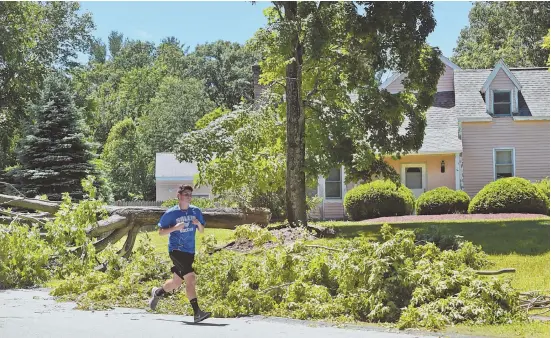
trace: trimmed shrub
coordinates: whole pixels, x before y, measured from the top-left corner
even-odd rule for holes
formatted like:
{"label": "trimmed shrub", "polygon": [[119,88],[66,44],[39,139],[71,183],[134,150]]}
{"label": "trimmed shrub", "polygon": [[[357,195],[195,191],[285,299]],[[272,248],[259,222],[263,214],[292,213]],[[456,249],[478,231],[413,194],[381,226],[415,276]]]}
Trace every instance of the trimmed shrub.
{"label": "trimmed shrub", "polygon": [[402,185],[397,185],[393,182],[389,180],[379,180],[363,184],[352,189],[345,194],[344,203],[345,211],[352,220],[360,220],[379,217],[410,215],[413,209],[415,201],[413,193],[406,187]]}
{"label": "trimmed shrub", "polygon": [[416,212],[420,215],[428,215],[451,214],[459,213],[466,214],[469,206],[470,198],[466,192],[453,190],[447,187],[440,187],[426,192],[419,196],[416,202]]}
{"label": "trimmed shrub", "polygon": [[549,214],[549,200],[544,193],[528,180],[523,178],[515,177],[510,177],[497,180],[486,185],[471,201],[468,211],[470,213],[524,213]]}
{"label": "trimmed shrub", "polygon": [[547,177],[542,180],[534,183],[534,184],[539,190],[543,192],[548,199],[550,198],[550,181],[549,177]]}

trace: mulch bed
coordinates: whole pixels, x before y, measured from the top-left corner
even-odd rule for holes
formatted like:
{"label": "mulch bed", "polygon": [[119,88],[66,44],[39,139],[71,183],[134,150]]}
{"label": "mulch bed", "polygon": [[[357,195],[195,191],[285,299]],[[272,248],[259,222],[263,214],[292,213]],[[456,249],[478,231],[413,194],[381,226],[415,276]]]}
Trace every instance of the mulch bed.
{"label": "mulch bed", "polygon": [[370,223],[398,223],[415,222],[438,221],[450,221],[473,220],[500,220],[523,219],[549,219],[549,216],[540,214],[507,213],[503,213],[499,214],[454,214],[432,215],[416,215],[400,216],[382,217],[366,220],[363,222]]}

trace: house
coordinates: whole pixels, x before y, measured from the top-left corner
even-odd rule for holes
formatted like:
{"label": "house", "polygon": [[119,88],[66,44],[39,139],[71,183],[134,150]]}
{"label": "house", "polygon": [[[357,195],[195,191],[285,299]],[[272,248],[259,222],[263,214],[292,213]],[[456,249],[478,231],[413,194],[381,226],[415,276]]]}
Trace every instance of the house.
{"label": "house", "polygon": [[[534,181],[550,176],[550,104],[550,74],[547,68],[510,68],[501,60],[492,69],[462,69],[443,56],[441,60],[445,65],[445,70],[438,83],[433,106],[426,112],[427,124],[423,143],[419,151],[394,160],[390,157],[386,160],[400,175],[401,180],[417,197],[424,192],[442,186],[465,191],[472,197],[488,183],[502,177],[518,176]],[[319,177],[317,194],[325,199],[322,205],[311,216],[325,219],[336,219],[345,218],[343,197],[355,184],[344,185],[344,168],[336,168],[326,177]],[[395,74],[380,86],[392,93],[399,93],[403,88],[404,74]]]}
{"label": "house", "polygon": [[[399,161],[387,157],[387,162],[400,174],[401,180],[417,197],[426,191],[442,186],[465,191],[472,197],[488,183],[502,177],[519,176],[535,181],[550,175],[550,128],[549,124],[550,110],[550,74],[548,68],[510,68],[501,60],[492,69],[462,69],[443,56],[441,60],[445,66],[445,71],[439,80],[433,104],[426,113],[427,123],[423,144],[419,151],[403,156]],[[324,200],[319,209],[311,212],[311,217],[326,219],[345,219],[343,200],[347,191],[354,187],[354,183],[345,184],[345,175],[343,167],[333,169],[327,177],[318,177],[318,188],[308,194],[321,196]],[[402,90],[405,74],[395,74],[381,85],[381,89],[395,94]],[[255,81],[255,98],[264,89]],[[253,67],[254,79],[258,79],[259,67]],[[159,179],[157,187],[159,200]]]}
{"label": "house", "polygon": [[[188,184],[193,186],[194,176],[199,173],[196,163],[179,162],[173,153],[156,153],[155,169],[156,189],[156,201],[165,201],[171,199],[176,198],[178,187],[183,184]],[[194,190],[193,194],[195,198],[199,197],[210,198],[211,194],[210,187],[199,187]]]}

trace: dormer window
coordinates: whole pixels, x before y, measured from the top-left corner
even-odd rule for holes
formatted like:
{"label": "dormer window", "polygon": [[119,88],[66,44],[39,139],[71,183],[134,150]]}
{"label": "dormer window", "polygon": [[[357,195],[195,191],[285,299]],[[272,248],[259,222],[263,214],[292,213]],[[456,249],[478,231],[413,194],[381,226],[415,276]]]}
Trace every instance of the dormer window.
{"label": "dormer window", "polygon": [[480,91],[485,97],[486,109],[489,115],[494,116],[510,116],[518,114],[518,97],[522,87],[520,83],[502,60],[499,60],[483,85]]}
{"label": "dormer window", "polygon": [[507,90],[493,90],[493,111],[494,115],[499,116],[510,116],[511,114],[512,103],[512,98],[511,91]]}

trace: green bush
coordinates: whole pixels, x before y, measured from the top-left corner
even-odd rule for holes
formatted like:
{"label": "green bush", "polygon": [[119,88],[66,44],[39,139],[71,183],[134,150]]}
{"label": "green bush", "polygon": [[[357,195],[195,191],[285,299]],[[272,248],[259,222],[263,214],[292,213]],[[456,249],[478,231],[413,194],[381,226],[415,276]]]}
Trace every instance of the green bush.
{"label": "green bush", "polygon": [[346,212],[352,220],[360,220],[379,217],[392,216],[410,215],[414,206],[414,195],[408,188],[402,185],[397,186],[395,183],[389,180],[378,180],[373,182],[360,185],[347,192],[344,199],[344,206]]}
{"label": "green bush", "polygon": [[440,187],[423,193],[416,201],[416,212],[420,215],[428,215],[451,214],[459,213],[463,214],[467,212],[470,200],[468,194],[463,191],[459,191],[453,190],[447,187]]}
{"label": "green bush", "polygon": [[286,207],[286,198],[284,189],[281,189],[275,192],[257,193],[252,195],[249,205],[254,208],[266,208],[270,209],[272,215],[271,217],[272,221],[282,221],[287,218]]}
{"label": "green bush", "polygon": [[[271,221],[284,221],[287,217],[287,211],[285,190],[280,188],[277,192],[272,192],[253,194],[249,204],[254,208],[266,208],[270,209],[271,213]],[[311,197],[306,195],[306,208],[308,212],[318,207],[323,201],[322,197],[317,196]]]}
{"label": "green bush", "polygon": [[[210,208],[214,208],[215,206],[214,202],[212,199],[204,198],[193,198],[191,202],[191,204],[201,209]],[[178,200],[179,199],[175,198],[173,199],[167,200],[162,203],[162,206],[165,207],[169,208],[178,204]]]}
{"label": "green bush", "polygon": [[30,228],[25,225],[21,225],[17,223],[13,223],[0,229],[0,289],[19,287],[30,287],[41,283],[45,281],[50,277],[50,273],[47,268],[52,251],[49,244],[41,238],[38,229],[34,227]]}
{"label": "green bush", "polygon": [[547,177],[542,180],[534,183],[535,186],[547,196],[548,200],[550,197],[550,181],[549,177]]}
{"label": "green bush", "polygon": [[515,177],[510,177],[497,180],[488,184],[472,199],[468,209],[468,213],[524,213],[549,214],[549,200],[544,193],[528,180],[523,178]]}

